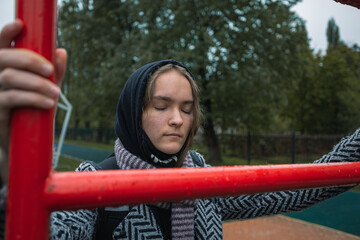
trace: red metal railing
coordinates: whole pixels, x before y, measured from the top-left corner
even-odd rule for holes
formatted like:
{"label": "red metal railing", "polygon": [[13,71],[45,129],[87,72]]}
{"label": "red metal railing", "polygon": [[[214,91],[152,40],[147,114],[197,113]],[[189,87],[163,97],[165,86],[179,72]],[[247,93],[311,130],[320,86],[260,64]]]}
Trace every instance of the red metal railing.
{"label": "red metal railing", "polygon": [[[69,173],[56,173],[51,170],[54,110],[46,111],[31,109],[20,109],[13,112],[10,144],[9,189],[7,205],[6,239],[48,239],[49,229],[49,213],[54,210],[58,210],[99,207],[109,205],[136,204],[145,202],[174,201],[189,198],[200,198],[292,189],[360,183],[360,163],[279,165],[272,166],[219,167],[215,168],[143,170]],[[17,16],[24,21],[25,27],[21,36],[16,41],[16,47],[32,49],[54,62],[56,1],[48,0],[17,0]]]}
{"label": "red metal railing", "polygon": [[263,192],[309,188],[314,187],[343,185],[360,183],[360,163],[333,163],[331,164],[310,164],[253,166],[225,167],[174,169],[112,171],[54,173],[50,175],[45,186],[44,192],[46,207],[52,210],[67,209],[92,208],[110,205],[120,205],[167,201],[176,201],[188,198],[203,198],[217,196],[230,196]]}

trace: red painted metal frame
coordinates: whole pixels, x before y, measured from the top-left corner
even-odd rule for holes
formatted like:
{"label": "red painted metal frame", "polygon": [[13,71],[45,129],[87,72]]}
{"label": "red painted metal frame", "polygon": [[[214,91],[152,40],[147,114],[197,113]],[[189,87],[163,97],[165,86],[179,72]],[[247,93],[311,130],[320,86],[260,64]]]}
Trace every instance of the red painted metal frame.
{"label": "red painted metal frame", "polygon": [[[49,229],[49,213],[53,210],[88,208],[93,208],[109,205],[136,204],[145,202],[168,201],[177,201],[187,198],[200,198],[292,189],[360,183],[360,163],[283,165],[269,166],[220,167],[214,168],[180,169],[140,170],[72,173],[56,173],[51,170],[54,110],[44,111],[33,109],[20,109],[13,112],[10,144],[9,189],[7,205],[6,239],[48,239]],[[17,16],[25,22],[25,28],[21,35],[16,41],[16,47],[30,49],[41,54],[54,63],[54,57],[56,33],[56,0],[17,0]]]}
{"label": "red painted metal frame", "polygon": [[[11,123],[9,158],[9,189],[7,205],[6,235],[6,239],[48,239],[49,210],[44,207],[43,187],[46,179],[51,171],[54,109],[50,111],[46,111],[33,109],[18,109],[13,111]],[[39,53],[49,60],[54,63],[55,50],[56,44],[56,12],[57,8],[56,1],[52,0],[18,0],[16,4],[17,6],[17,18],[21,19],[24,23],[24,28],[21,35],[15,42],[15,47],[20,48],[27,48]],[[49,79],[54,82],[54,75]]]}
{"label": "red painted metal frame", "polygon": [[219,196],[229,196],[283,190],[288,190],[326,186],[346,185],[360,182],[360,163],[333,163],[331,164],[307,164],[252,166],[224,167],[177,169],[131,170],[121,171],[117,170],[107,171],[68,173],[60,173],[52,174],[47,181],[44,191],[47,207],[52,210],[67,209],[91,208],[114,205],[138,204],[146,202],[178,201],[183,199],[200,198]]}

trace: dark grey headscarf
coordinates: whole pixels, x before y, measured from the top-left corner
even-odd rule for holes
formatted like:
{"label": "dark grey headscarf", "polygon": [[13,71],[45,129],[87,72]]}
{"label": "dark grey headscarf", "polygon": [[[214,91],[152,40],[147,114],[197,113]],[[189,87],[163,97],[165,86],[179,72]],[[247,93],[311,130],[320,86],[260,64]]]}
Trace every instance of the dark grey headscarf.
{"label": "dark grey headscarf", "polygon": [[[174,156],[163,153],[155,148],[142,128],[142,114],[143,100],[148,80],[150,75],[159,68],[165,65],[170,64],[178,65],[186,69],[190,74],[192,76],[191,72],[182,64],[174,60],[164,60],[150,63],[143,66],[134,72],[127,81],[121,94],[118,103],[115,121],[115,131],[122,144],[128,151],[149,163],[158,167],[173,167],[176,163],[176,158],[168,164],[154,163],[153,155],[159,159],[164,160],[168,160],[174,157]],[[184,145],[178,154],[174,154],[178,157],[185,147]]]}

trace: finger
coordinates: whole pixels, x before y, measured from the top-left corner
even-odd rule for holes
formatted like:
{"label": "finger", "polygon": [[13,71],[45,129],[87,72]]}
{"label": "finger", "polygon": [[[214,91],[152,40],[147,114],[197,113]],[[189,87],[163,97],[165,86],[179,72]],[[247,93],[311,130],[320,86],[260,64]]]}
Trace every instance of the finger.
{"label": "finger", "polygon": [[40,76],[26,71],[22,71],[8,68],[0,73],[0,84],[4,90],[13,89],[19,89],[23,90],[36,92],[45,95],[54,99],[58,98],[60,94],[60,90],[58,86],[47,79]]}
{"label": "finger", "polygon": [[12,23],[8,24],[4,27],[0,33],[0,48],[6,48],[11,46],[11,42],[15,39],[15,37],[19,35],[23,27],[23,23],[19,20],[17,20]]}
{"label": "finger", "polygon": [[28,91],[24,91],[16,89],[12,89],[10,90],[2,91],[0,95],[0,108],[7,109],[12,109],[18,107],[31,107],[43,109],[49,109],[55,106],[56,101],[54,99],[50,98],[38,93]]}
{"label": "finger", "polygon": [[0,49],[0,71],[6,68],[13,68],[25,70],[41,75],[45,77],[49,77],[52,73],[54,68],[50,62],[40,55],[30,50],[24,49]]}
{"label": "finger", "polygon": [[67,57],[67,53],[65,49],[57,49],[56,52],[56,84],[60,87],[65,74],[66,69]]}

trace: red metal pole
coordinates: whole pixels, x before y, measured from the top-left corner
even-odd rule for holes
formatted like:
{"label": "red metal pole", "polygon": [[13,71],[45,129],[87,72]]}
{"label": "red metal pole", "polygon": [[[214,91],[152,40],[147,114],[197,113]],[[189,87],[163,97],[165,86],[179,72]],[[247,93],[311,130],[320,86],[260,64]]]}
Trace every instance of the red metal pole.
{"label": "red metal pole", "polygon": [[46,203],[51,210],[67,209],[90,208],[115,205],[136,204],[147,202],[176,201],[188,198],[202,198],[218,196],[224,196],[284,190],[354,184],[360,184],[360,163],[334,163],[330,164],[305,164],[229,167],[174,169],[142,170],[110,171],[63,173],[53,173],[47,181],[45,191]]}
{"label": "red metal pole", "polygon": [[[45,181],[51,170],[51,165],[53,141],[53,124],[54,110],[49,111],[37,110],[29,108],[13,110],[11,125],[11,130],[9,156],[9,190],[7,204],[6,239],[48,239],[49,230],[49,210],[46,209],[44,202],[43,190]],[[15,47],[30,49],[42,55],[49,60],[54,63],[56,40],[56,10],[57,5],[55,0],[18,0],[16,4],[17,8],[17,18],[21,19],[24,23],[24,28],[20,36],[15,43]],[[54,75],[49,79],[54,82]]]}
{"label": "red metal pole", "polygon": [[359,9],[360,9],[360,1],[358,0],[334,0],[337,2],[348,5],[355,7]]}

